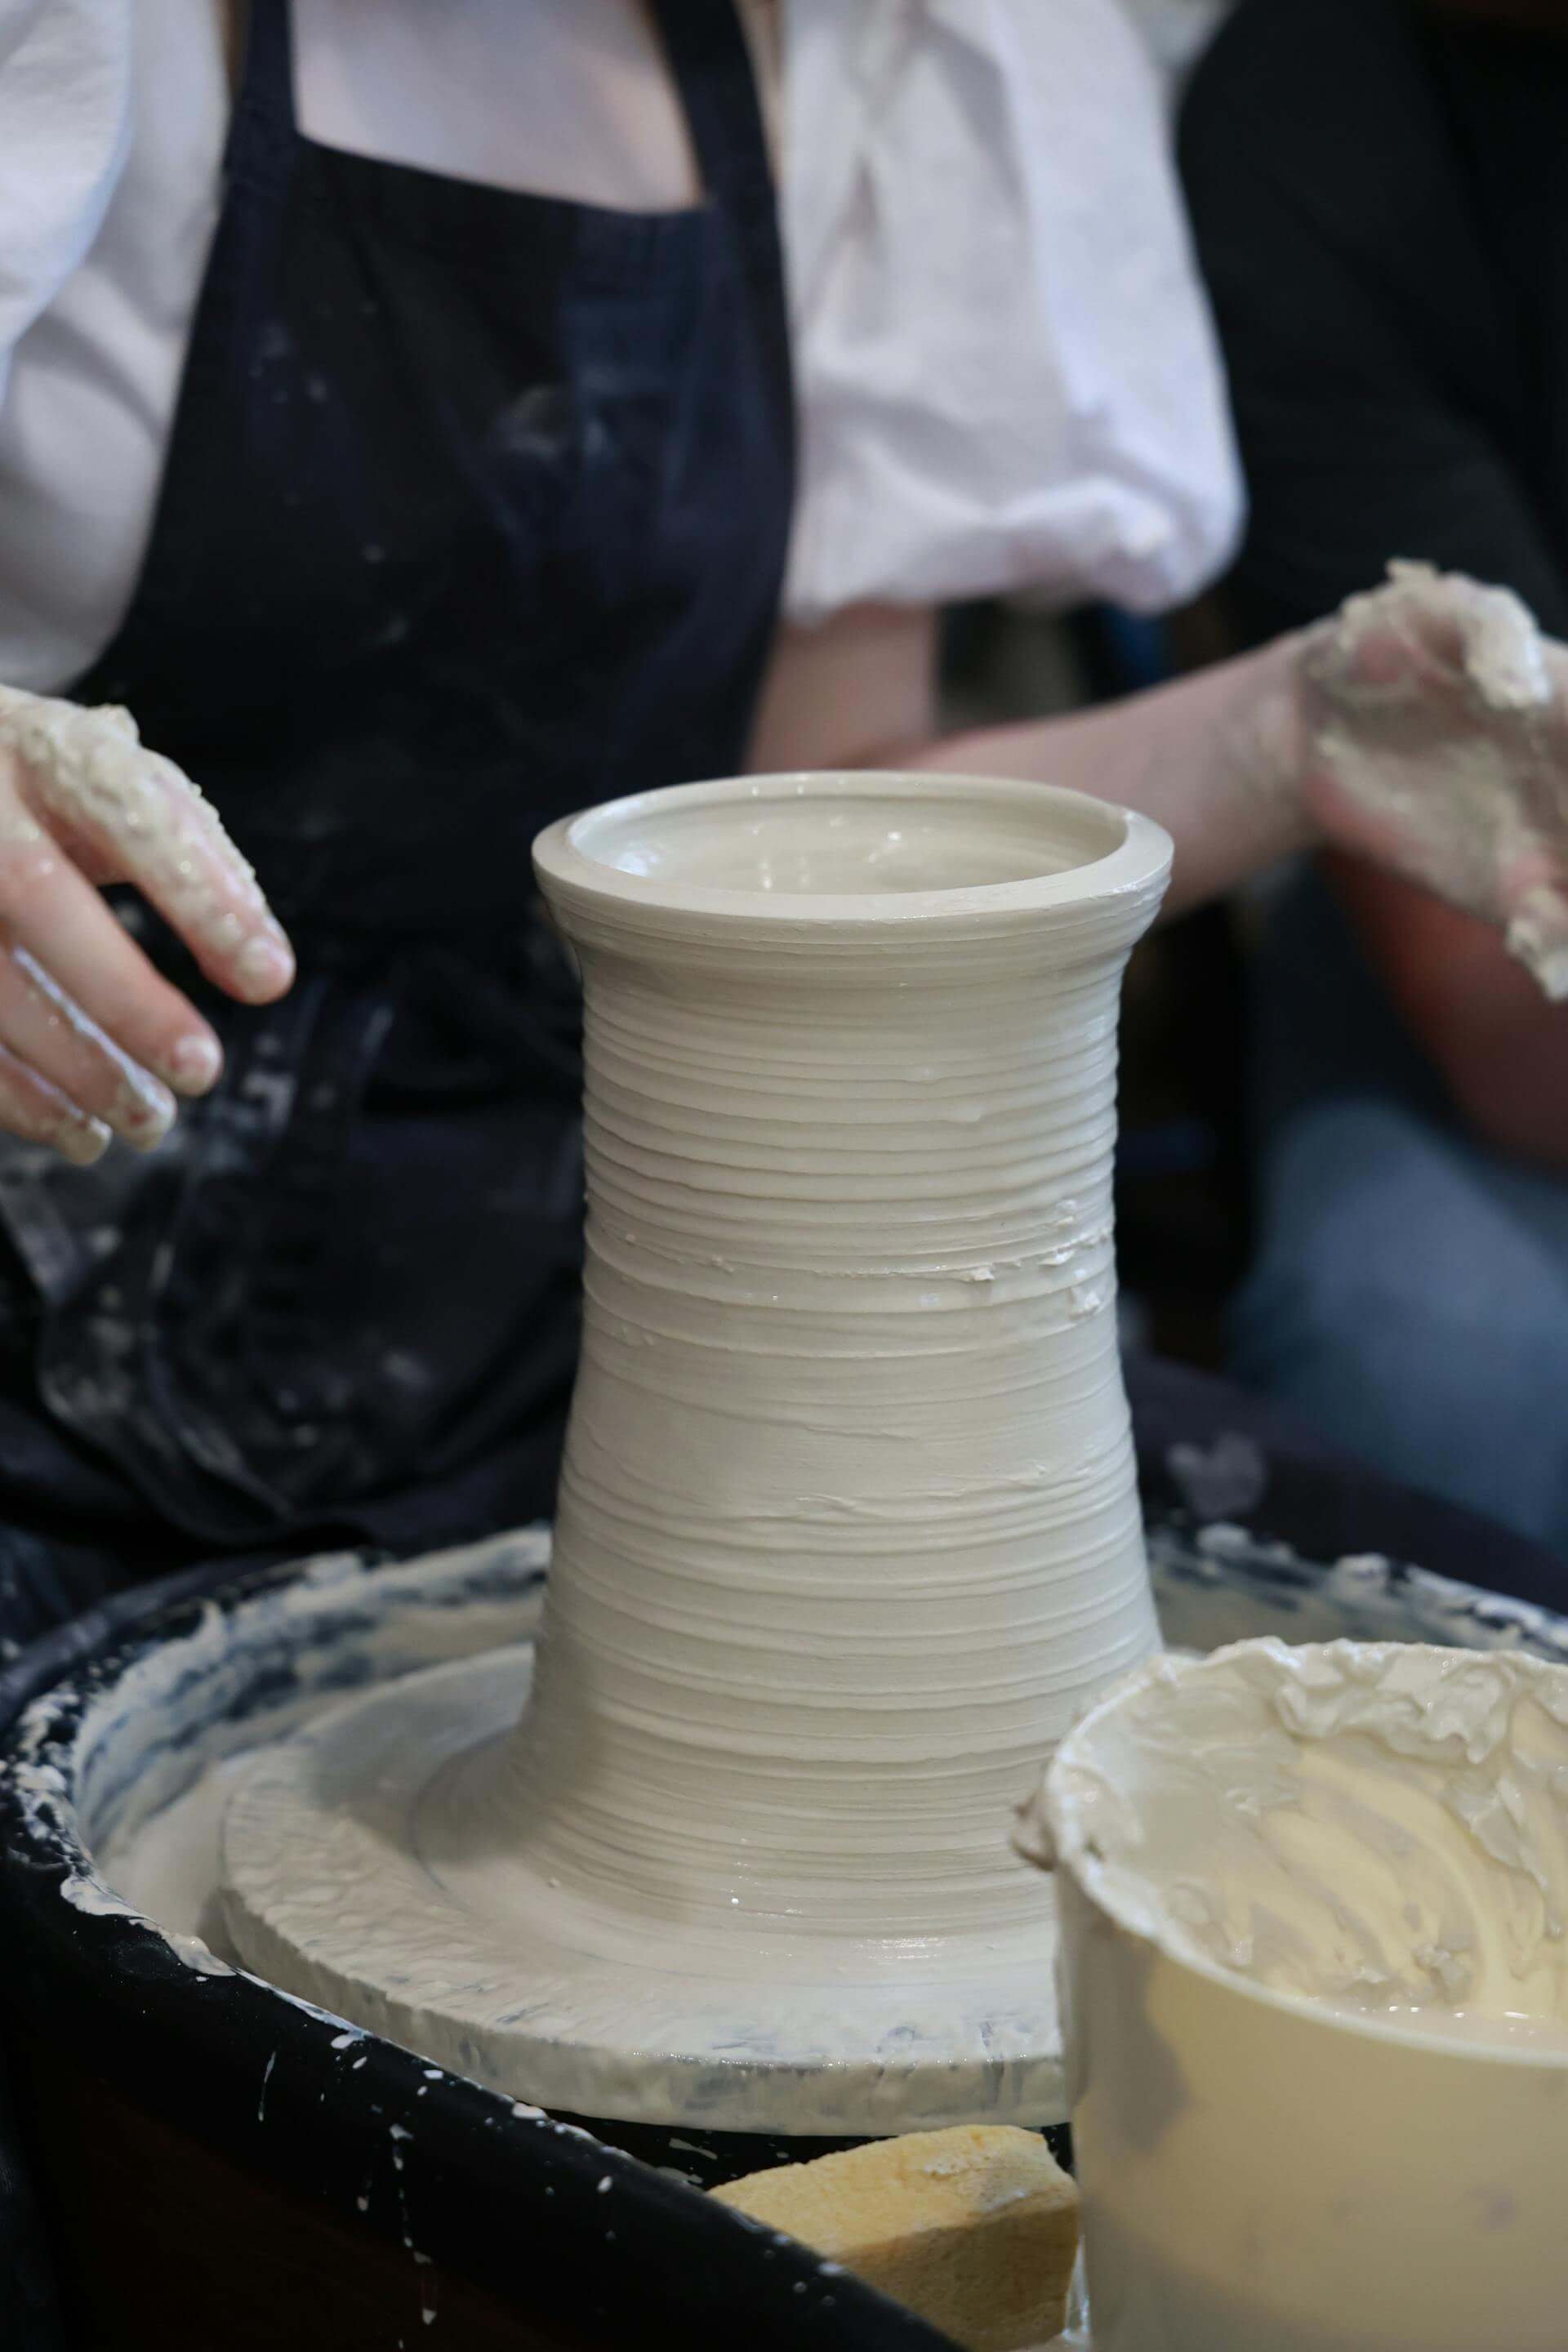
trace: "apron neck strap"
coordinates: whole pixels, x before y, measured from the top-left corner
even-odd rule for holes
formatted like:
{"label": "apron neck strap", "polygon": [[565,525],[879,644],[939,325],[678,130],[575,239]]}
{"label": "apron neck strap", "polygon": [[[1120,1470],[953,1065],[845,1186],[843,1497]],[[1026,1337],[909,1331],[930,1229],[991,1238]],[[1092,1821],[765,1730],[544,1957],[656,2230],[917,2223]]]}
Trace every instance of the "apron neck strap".
{"label": "apron neck strap", "polygon": [[734,0],[651,0],[651,11],[684,107],[700,173],[709,199],[727,208],[747,210],[761,205],[772,215],[774,200],[767,133],[748,39]]}
{"label": "apron neck strap", "polygon": [[296,132],[291,16],[287,0],[248,0],[236,109],[237,117],[241,106],[266,121],[276,131]]}

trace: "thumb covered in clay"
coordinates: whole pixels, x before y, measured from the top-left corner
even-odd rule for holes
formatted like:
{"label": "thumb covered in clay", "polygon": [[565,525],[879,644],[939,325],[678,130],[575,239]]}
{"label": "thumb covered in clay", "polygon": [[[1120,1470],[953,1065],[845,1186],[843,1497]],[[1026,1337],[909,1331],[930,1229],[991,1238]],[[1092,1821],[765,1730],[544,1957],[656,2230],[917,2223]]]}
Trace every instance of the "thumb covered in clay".
{"label": "thumb covered in clay", "polygon": [[1415,563],[1395,562],[1383,586],[1353,599],[1300,641],[1298,684],[1307,749],[1301,787],[1309,814],[1329,843],[1388,866],[1502,928],[1509,946],[1552,999],[1568,999],[1568,649],[1543,638],[1528,609],[1513,593]]}

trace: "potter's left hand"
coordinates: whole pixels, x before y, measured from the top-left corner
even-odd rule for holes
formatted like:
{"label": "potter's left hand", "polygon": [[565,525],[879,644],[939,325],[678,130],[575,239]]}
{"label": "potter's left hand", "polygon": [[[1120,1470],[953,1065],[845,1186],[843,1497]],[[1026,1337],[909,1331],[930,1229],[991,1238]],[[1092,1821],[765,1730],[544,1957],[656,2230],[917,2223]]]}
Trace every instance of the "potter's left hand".
{"label": "potter's left hand", "polygon": [[1502,926],[1510,947],[1552,999],[1568,998],[1568,649],[1543,640],[1527,609],[1512,593],[1415,564],[1395,564],[1386,585],[1358,597],[1300,640],[1299,693],[1308,750],[1300,783],[1308,814],[1326,840],[1414,878],[1455,904]]}

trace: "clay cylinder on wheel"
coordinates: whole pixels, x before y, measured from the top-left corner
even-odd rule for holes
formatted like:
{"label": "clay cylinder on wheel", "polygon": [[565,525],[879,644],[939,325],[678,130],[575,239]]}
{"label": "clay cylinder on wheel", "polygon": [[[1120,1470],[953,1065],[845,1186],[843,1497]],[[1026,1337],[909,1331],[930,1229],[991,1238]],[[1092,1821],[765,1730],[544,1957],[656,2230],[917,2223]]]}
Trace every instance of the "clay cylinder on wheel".
{"label": "clay cylinder on wheel", "polygon": [[1021,782],[866,773],[743,779],[647,794],[563,822],[540,838],[535,862],[554,917],[580,959],[584,984],[587,1215],[584,1324],[536,1692],[510,1758],[531,1864],[568,1897],[720,1952],[900,1942],[910,1969],[943,1972],[943,1948],[1016,1932],[1039,1912],[1038,1883],[1007,1852],[1009,1811],[1080,1706],[1156,1645],[1117,1348],[1111,1209],[1118,995],[1122,965],[1163,894],[1171,845],[1157,825],[1107,803]]}

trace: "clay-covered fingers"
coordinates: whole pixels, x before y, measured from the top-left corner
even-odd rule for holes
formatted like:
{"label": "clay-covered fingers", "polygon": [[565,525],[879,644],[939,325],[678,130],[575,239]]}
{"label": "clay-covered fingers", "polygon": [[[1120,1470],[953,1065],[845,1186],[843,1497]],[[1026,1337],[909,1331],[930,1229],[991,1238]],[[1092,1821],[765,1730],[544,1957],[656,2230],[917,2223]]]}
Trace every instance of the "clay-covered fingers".
{"label": "clay-covered fingers", "polygon": [[1544,640],[1528,609],[1513,593],[1415,564],[1395,564],[1384,586],[1352,599],[1304,640],[1301,664],[1309,753],[1302,778],[1303,802],[1327,840],[1417,880],[1449,900],[1501,926],[1510,948],[1551,997],[1568,996],[1568,652]]}
{"label": "clay-covered fingers", "polygon": [[[182,993],[157,971],[102,898],[43,827],[0,826],[0,1011],[7,992],[21,1016],[17,981],[26,981],[28,1004],[52,992],[51,1012],[65,1027],[77,1018],[128,1063],[180,1095],[195,1096],[208,1091],[223,1065],[218,1040]],[[133,1139],[126,1124],[117,1119],[116,1129]]]}
{"label": "clay-covered fingers", "polygon": [[1501,832],[1500,888],[1508,946],[1553,1002],[1568,1001],[1568,648],[1549,639],[1537,639],[1542,691],[1539,702],[1532,690],[1521,736],[1517,805]]}
{"label": "clay-covered fingers", "polygon": [[108,1126],[83,1111],[40,1075],[0,1045],[0,1130],[56,1150],[75,1165],[87,1166],[100,1158],[112,1139]]}
{"label": "clay-covered fingers", "polygon": [[[175,764],[141,744],[129,714],[118,709],[93,709],[0,688],[0,745],[16,754],[11,783],[28,814],[53,837],[84,877],[131,882],[155,906],[215,983],[243,1002],[267,1003],[282,994],[292,982],[295,963],[286,938],[268,910],[250,869],[195,785]],[[77,994],[46,945],[39,959]],[[0,826],[0,866],[6,849]]]}
{"label": "clay-covered fingers", "polygon": [[1428,584],[1434,625],[1456,630],[1459,640],[1459,665],[1470,689],[1484,709],[1500,714],[1545,714],[1552,709],[1555,694],[1546,658],[1546,645],[1528,607],[1513,591],[1479,583],[1464,575],[1442,575]]}
{"label": "clay-covered fingers", "polygon": [[[117,1134],[138,1150],[153,1150],[173,1125],[176,1106],[172,1090],[116,1045],[24,950],[0,947],[0,1041],[13,1081],[22,1072],[43,1083],[51,1103],[64,1103],[87,1129]],[[58,1137],[49,1137],[71,1157],[88,1157],[86,1136],[69,1120]]]}
{"label": "clay-covered fingers", "polygon": [[1568,892],[1554,885],[1539,883],[1521,891],[1508,912],[1506,933],[1508,949],[1531,971],[1545,995],[1554,1003],[1568,1002]]}
{"label": "clay-covered fingers", "polygon": [[1542,641],[1530,611],[1513,592],[1419,563],[1395,562],[1382,585],[1348,599],[1339,614],[1312,635],[1308,661],[1319,685],[1361,699],[1366,708],[1408,705],[1451,688],[1479,712],[1512,713],[1546,712],[1553,700]]}

